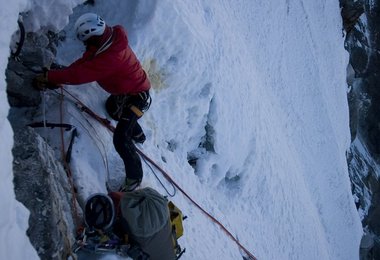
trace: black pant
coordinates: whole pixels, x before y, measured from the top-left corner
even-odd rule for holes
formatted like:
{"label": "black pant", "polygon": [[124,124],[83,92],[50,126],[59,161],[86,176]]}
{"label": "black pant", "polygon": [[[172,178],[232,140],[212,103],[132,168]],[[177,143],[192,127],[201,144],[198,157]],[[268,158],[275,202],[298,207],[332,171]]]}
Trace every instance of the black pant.
{"label": "black pant", "polygon": [[149,108],[150,102],[149,92],[143,92],[143,95],[139,95],[127,96],[125,101],[123,105],[123,112],[121,117],[117,124],[114,134],[113,138],[113,142],[116,150],[119,154],[123,161],[125,166],[126,178],[131,179],[142,179],[143,175],[141,160],[137,152],[136,147],[132,140],[132,136],[137,136],[144,133],[137,121],[139,118],[130,108],[131,105],[134,105],[142,111],[145,111]]}

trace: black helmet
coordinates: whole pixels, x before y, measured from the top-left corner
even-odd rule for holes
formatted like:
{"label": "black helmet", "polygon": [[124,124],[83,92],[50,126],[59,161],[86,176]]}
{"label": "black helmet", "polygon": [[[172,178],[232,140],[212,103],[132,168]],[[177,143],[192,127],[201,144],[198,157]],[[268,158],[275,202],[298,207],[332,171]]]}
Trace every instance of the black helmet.
{"label": "black helmet", "polygon": [[110,228],[113,224],[115,216],[114,204],[111,198],[105,194],[97,193],[90,196],[87,200],[85,206],[84,215],[85,223],[88,228],[95,229],[99,229],[106,230]]}

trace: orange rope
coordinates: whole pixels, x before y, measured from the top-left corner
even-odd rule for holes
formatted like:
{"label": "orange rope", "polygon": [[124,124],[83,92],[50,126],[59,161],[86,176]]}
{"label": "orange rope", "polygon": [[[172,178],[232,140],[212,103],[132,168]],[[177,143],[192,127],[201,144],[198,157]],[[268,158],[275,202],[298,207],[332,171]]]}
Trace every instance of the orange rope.
{"label": "orange rope", "polygon": [[[196,207],[216,224],[225,232],[227,236],[231,238],[246,255],[252,260],[257,260],[257,258],[247,249],[242,245],[224,225],[209,213],[205,210],[185,192],[170,176],[165,170],[161,168],[158,164],[136,147],[138,153],[160,171],[166,179],[182,192],[182,194],[192,202]],[[108,128],[111,132],[115,132],[115,127],[111,125],[110,121],[106,119],[101,117],[95,113],[86,106],[77,98],[69,92],[63,88],[64,91],[77,101],[78,105],[81,105],[80,109],[88,114],[104,126]]]}
{"label": "orange rope", "polygon": [[[76,226],[76,230],[80,225],[80,218],[77,210],[76,203],[77,200],[73,180],[71,169],[69,165],[66,160],[67,155],[66,154],[65,149],[64,136],[64,132],[63,128],[60,128],[61,148],[61,157],[66,171],[70,186],[72,194],[72,208],[75,219]],[[61,93],[62,97],[60,100],[60,123],[63,124],[63,92],[61,87]]]}
{"label": "orange rope", "polygon": [[249,258],[253,260],[257,260],[257,258],[244,247],[232,234],[224,225],[209,213],[205,210],[186,193],[169,175],[169,174],[158,165],[151,159],[140,150],[136,148],[139,154],[142,156],[158,169],[169,182],[173,184],[176,188],[180,190],[184,196],[188,198],[192,203],[216,224],[240,247],[249,257]]}

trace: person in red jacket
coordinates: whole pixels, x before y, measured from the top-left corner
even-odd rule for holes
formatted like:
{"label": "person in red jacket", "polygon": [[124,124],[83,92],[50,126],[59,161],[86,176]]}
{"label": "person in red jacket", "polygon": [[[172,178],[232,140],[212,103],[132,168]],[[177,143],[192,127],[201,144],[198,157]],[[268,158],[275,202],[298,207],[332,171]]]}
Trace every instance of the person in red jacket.
{"label": "person in red jacket", "polygon": [[76,85],[95,81],[105,90],[111,94],[106,103],[106,107],[112,118],[118,121],[113,138],[113,142],[116,150],[124,162],[126,175],[125,190],[130,191],[136,188],[141,182],[143,175],[141,161],[133,141],[143,143],[146,137],[137,121],[150,106],[151,99],[149,94],[150,82],[138,59],[128,44],[128,38],[126,32],[122,26],[118,25],[111,27],[107,25],[101,17],[93,13],[86,13],[79,17],[75,24],[75,30],[77,38],[85,43],[86,49],[82,57],[64,69],[46,71],[43,75],[38,75],[35,80],[36,86],[41,89],[62,84]]}

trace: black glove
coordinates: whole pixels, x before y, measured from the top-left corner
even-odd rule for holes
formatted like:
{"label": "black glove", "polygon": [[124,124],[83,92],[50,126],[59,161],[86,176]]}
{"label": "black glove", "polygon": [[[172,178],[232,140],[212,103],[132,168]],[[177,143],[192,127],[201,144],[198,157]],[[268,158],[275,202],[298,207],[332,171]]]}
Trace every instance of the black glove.
{"label": "black glove", "polygon": [[43,73],[39,74],[34,78],[32,83],[34,88],[41,91],[41,90],[43,91],[47,89],[56,89],[62,86],[58,85],[49,82],[48,79],[48,71],[46,68]]}

